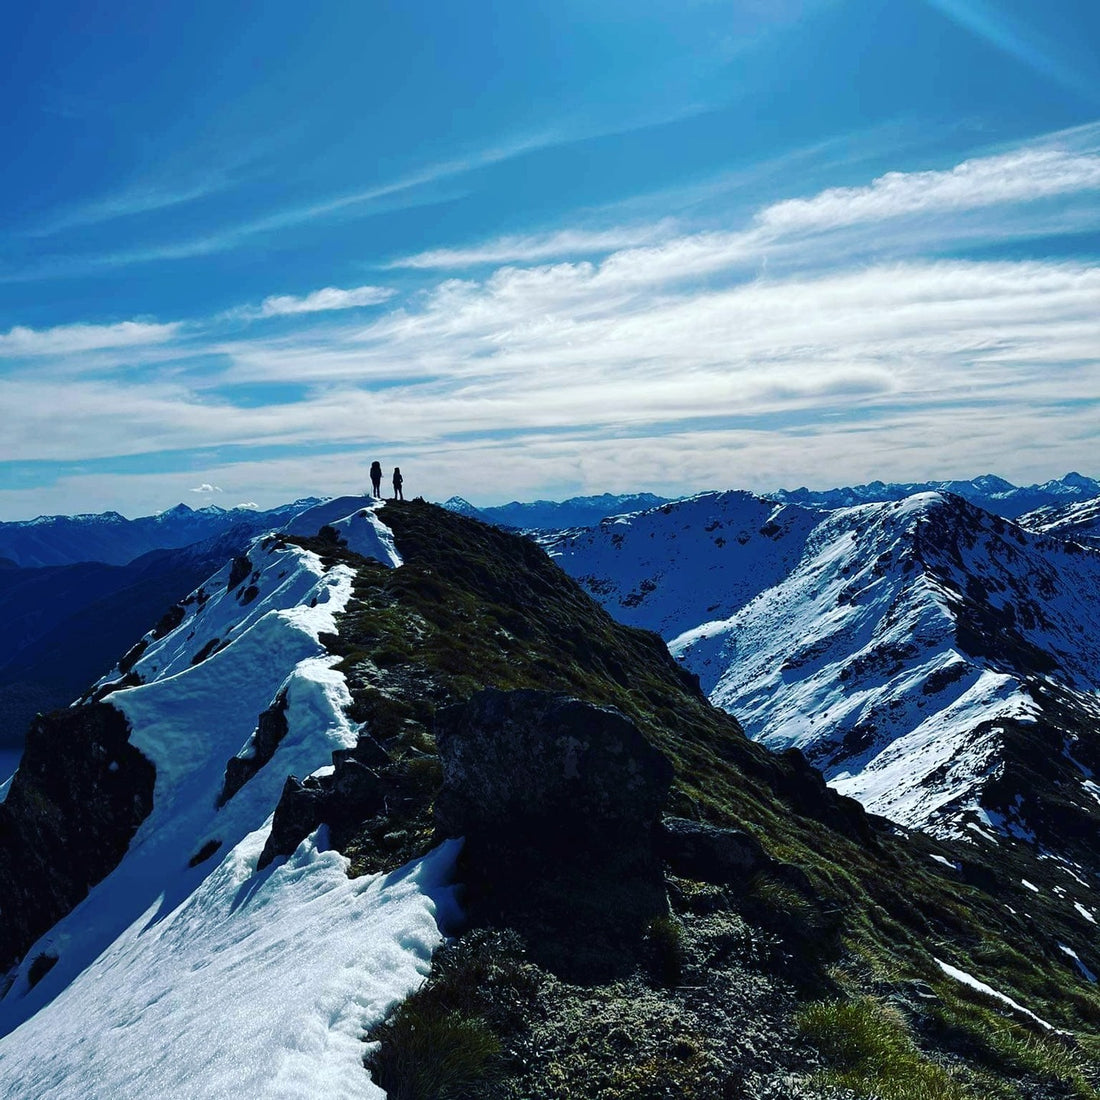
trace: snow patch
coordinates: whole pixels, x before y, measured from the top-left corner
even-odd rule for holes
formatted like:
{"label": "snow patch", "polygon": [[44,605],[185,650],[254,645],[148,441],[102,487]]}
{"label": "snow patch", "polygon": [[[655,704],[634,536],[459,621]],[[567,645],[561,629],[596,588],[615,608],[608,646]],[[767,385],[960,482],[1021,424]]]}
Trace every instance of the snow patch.
{"label": "snow patch", "polygon": [[946,974],[962,984],[993,998],[998,1000],[1031,1019],[1049,1031],[1057,1031],[1054,1027],[1014,1000],[971,975],[937,958],[936,963]]}
{"label": "snow patch", "polygon": [[1065,944],[1059,943],[1058,946],[1060,950],[1072,960],[1080,973],[1089,983],[1097,983],[1097,976],[1083,962],[1074,950]]}
{"label": "snow patch", "polygon": [[401,566],[402,561],[396,549],[392,532],[378,517],[378,504],[357,511],[330,524],[345,542],[349,550],[362,556],[395,567]]}

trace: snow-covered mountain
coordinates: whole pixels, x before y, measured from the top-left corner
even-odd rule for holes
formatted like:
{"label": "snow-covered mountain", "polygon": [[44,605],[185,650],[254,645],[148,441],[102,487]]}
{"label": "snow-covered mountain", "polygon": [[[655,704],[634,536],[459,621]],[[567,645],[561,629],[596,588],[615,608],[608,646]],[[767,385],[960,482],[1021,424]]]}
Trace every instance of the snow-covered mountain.
{"label": "snow-covered mountain", "polygon": [[1029,530],[1082,542],[1100,547],[1100,499],[1091,499],[1064,505],[1051,505],[1026,514],[1018,519],[1019,524]]}
{"label": "snow-covered mountain", "polygon": [[447,509],[507,528],[529,531],[558,531],[568,528],[592,525],[610,516],[653,508],[667,503],[667,499],[647,492],[632,494],[605,494],[572,498],[562,501],[537,500],[533,502],[514,501],[505,505],[477,508],[461,497],[452,497],[442,505]]}
{"label": "snow-covered mountain", "polygon": [[657,630],[714,701],[738,716],[750,735],[773,748],[797,747],[819,766],[833,786],[880,814],[945,835],[977,828],[1003,835],[1036,838],[1069,860],[1100,869],[1093,839],[1100,824],[1100,555],[1076,543],[1033,533],[951,496],[935,493],[825,513],[741,494],[709,494],[562,538],[552,550],[557,561],[625,622]]}
{"label": "snow-covered mountain", "polygon": [[[798,752],[770,754],[706,699],[656,636],[617,624],[529,540],[424,503],[345,498],[316,506],[281,533],[258,538],[167,612],[76,705],[35,720],[19,770],[0,795],[0,1064],[0,1096],[51,1100],[120,1097],[379,1097],[393,1095],[593,1096],[651,1094],[824,1100],[846,1066],[800,1022],[845,991],[904,1054],[887,1095],[905,1096],[912,1075],[968,1088],[945,1095],[1054,1099],[1068,1079],[1087,1097],[1099,1014],[1094,892],[1042,850],[1001,847],[988,827],[963,845],[897,829],[830,790]],[[814,559],[830,593],[851,534],[826,538],[831,515],[730,494],[639,515],[604,525],[625,550],[635,528],[664,550],[688,546],[682,509],[699,519],[711,548],[749,554],[756,572],[720,610],[751,607]],[[1029,537],[997,519],[972,540],[973,517],[943,518],[935,498],[867,514],[869,544],[903,544],[908,526],[922,530],[910,570],[949,585],[977,560],[1010,561]],[[1036,659],[1002,613],[996,660],[1022,667]],[[878,603],[877,574],[850,573],[845,608]],[[628,612],[652,603],[676,627],[675,608],[638,580]],[[711,556],[712,576],[736,577]]]}
{"label": "snow-covered mountain", "polygon": [[987,511],[1012,519],[1040,508],[1094,499],[1100,496],[1100,481],[1072,472],[1059,479],[1053,479],[1041,484],[1020,487],[990,473],[973,479],[901,484],[876,481],[862,485],[819,491],[804,489],[780,490],[771,495],[777,500],[826,509],[855,506],[860,504],[899,501],[916,494],[930,492],[941,492],[954,494]]}
{"label": "snow-covered mountain", "polygon": [[19,566],[36,567],[92,562],[122,565],[154,550],[179,548],[213,538],[233,528],[258,533],[279,526],[319,501],[309,498],[264,511],[241,507],[226,510],[216,506],[192,509],[182,503],[156,515],[130,520],[115,512],[67,516],[42,516],[32,520],[0,523],[0,556]]}
{"label": "snow-covered mountain", "polygon": [[[440,884],[452,854],[444,848],[396,882],[348,879],[345,859],[317,838],[277,867],[256,870],[285,778],[331,769],[332,752],[355,746],[359,728],[344,714],[348,698],[344,680],[318,640],[351,597],[353,573],[345,566],[326,570],[312,552],[271,537],[226,565],[185,601],[176,625],[146,634],[139,651],[93,692],[129,722],[129,745],[90,747],[86,804],[63,809],[32,835],[23,799],[40,795],[57,752],[80,752],[76,730],[33,730],[22,766],[7,790],[0,878],[24,881],[38,862],[57,876],[64,829],[82,829],[93,848],[103,821],[94,807],[120,787],[139,801],[149,764],[155,772],[149,807],[117,865],[28,949],[5,927],[4,954],[23,958],[0,1005],[0,1096],[123,1097],[139,1082],[142,1096],[381,1096],[362,1069],[362,1033],[420,981],[440,934],[435,917],[450,895]],[[391,537],[365,499],[336,526],[358,553],[392,566],[399,563]],[[277,706],[285,730],[276,745],[257,743],[257,717]],[[227,762],[261,755],[253,775],[226,798]]]}
{"label": "snow-covered mountain", "polygon": [[200,543],[178,549],[152,551],[123,566],[96,562],[30,568],[16,567],[0,570],[0,618],[6,629],[0,640],[0,751],[21,749],[28,724],[35,714],[66,706],[100,675],[170,606],[232,557],[244,552],[253,535],[249,526],[237,526]]}

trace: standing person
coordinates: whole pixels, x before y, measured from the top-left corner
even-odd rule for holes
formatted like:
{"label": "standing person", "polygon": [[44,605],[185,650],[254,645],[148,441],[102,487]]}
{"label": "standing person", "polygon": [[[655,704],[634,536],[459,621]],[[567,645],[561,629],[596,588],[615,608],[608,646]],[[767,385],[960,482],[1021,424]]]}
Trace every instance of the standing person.
{"label": "standing person", "polygon": [[375,460],[371,465],[370,470],[370,477],[372,485],[374,498],[381,497],[381,491],[382,469],[379,461]]}
{"label": "standing person", "polygon": [[395,467],[392,480],[393,481],[394,497],[395,500],[403,500],[402,485],[403,487],[403,478],[399,467]]}

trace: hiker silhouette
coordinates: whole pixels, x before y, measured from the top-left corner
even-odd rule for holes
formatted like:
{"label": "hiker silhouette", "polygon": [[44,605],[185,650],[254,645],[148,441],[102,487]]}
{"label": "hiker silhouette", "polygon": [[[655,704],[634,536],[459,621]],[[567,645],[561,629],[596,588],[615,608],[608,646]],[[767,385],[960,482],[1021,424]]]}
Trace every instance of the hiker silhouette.
{"label": "hiker silhouette", "polygon": [[394,497],[395,500],[404,500],[402,490],[403,482],[403,478],[399,467],[395,467],[392,480],[393,481]]}
{"label": "hiker silhouette", "polygon": [[374,497],[381,497],[381,491],[382,469],[380,464],[377,460],[371,463],[370,472],[370,477],[372,485]]}

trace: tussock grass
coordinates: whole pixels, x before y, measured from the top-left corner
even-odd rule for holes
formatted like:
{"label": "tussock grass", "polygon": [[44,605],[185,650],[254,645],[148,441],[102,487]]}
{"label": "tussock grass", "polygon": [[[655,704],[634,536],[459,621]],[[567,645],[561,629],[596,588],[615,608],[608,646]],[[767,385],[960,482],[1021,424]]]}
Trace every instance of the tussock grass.
{"label": "tussock grass", "polygon": [[1040,1030],[1038,1026],[1005,1015],[1002,1006],[979,992],[964,989],[959,991],[942,987],[938,990],[941,1000],[933,1016],[941,1037],[972,1054],[975,1060],[1001,1073],[1006,1069],[1017,1075],[1030,1075],[1048,1082],[1057,1082],[1063,1092],[1083,1100],[1100,1100],[1100,1093],[1090,1081],[1087,1068],[1092,1061],[1087,1043],[1083,1048],[1065,1037]]}
{"label": "tussock grass", "polygon": [[467,1017],[456,1011],[449,1011],[430,999],[413,996],[399,1006],[391,1018],[373,1034],[382,1044],[366,1061],[377,1084],[385,1090],[390,1100],[458,1100],[484,1081],[491,1072],[491,1063],[500,1050],[499,1042],[484,1019]]}
{"label": "tussock grass", "polygon": [[967,1092],[939,1065],[927,1059],[916,1047],[901,1016],[870,998],[863,997],[852,1001],[819,1001],[807,1005],[798,1013],[798,1025],[809,1041],[819,1049],[829,1066],[820,1075],[824,1083],[852,1090],[857,1096],[887,1100],[973,1100],[973,1094]]}

